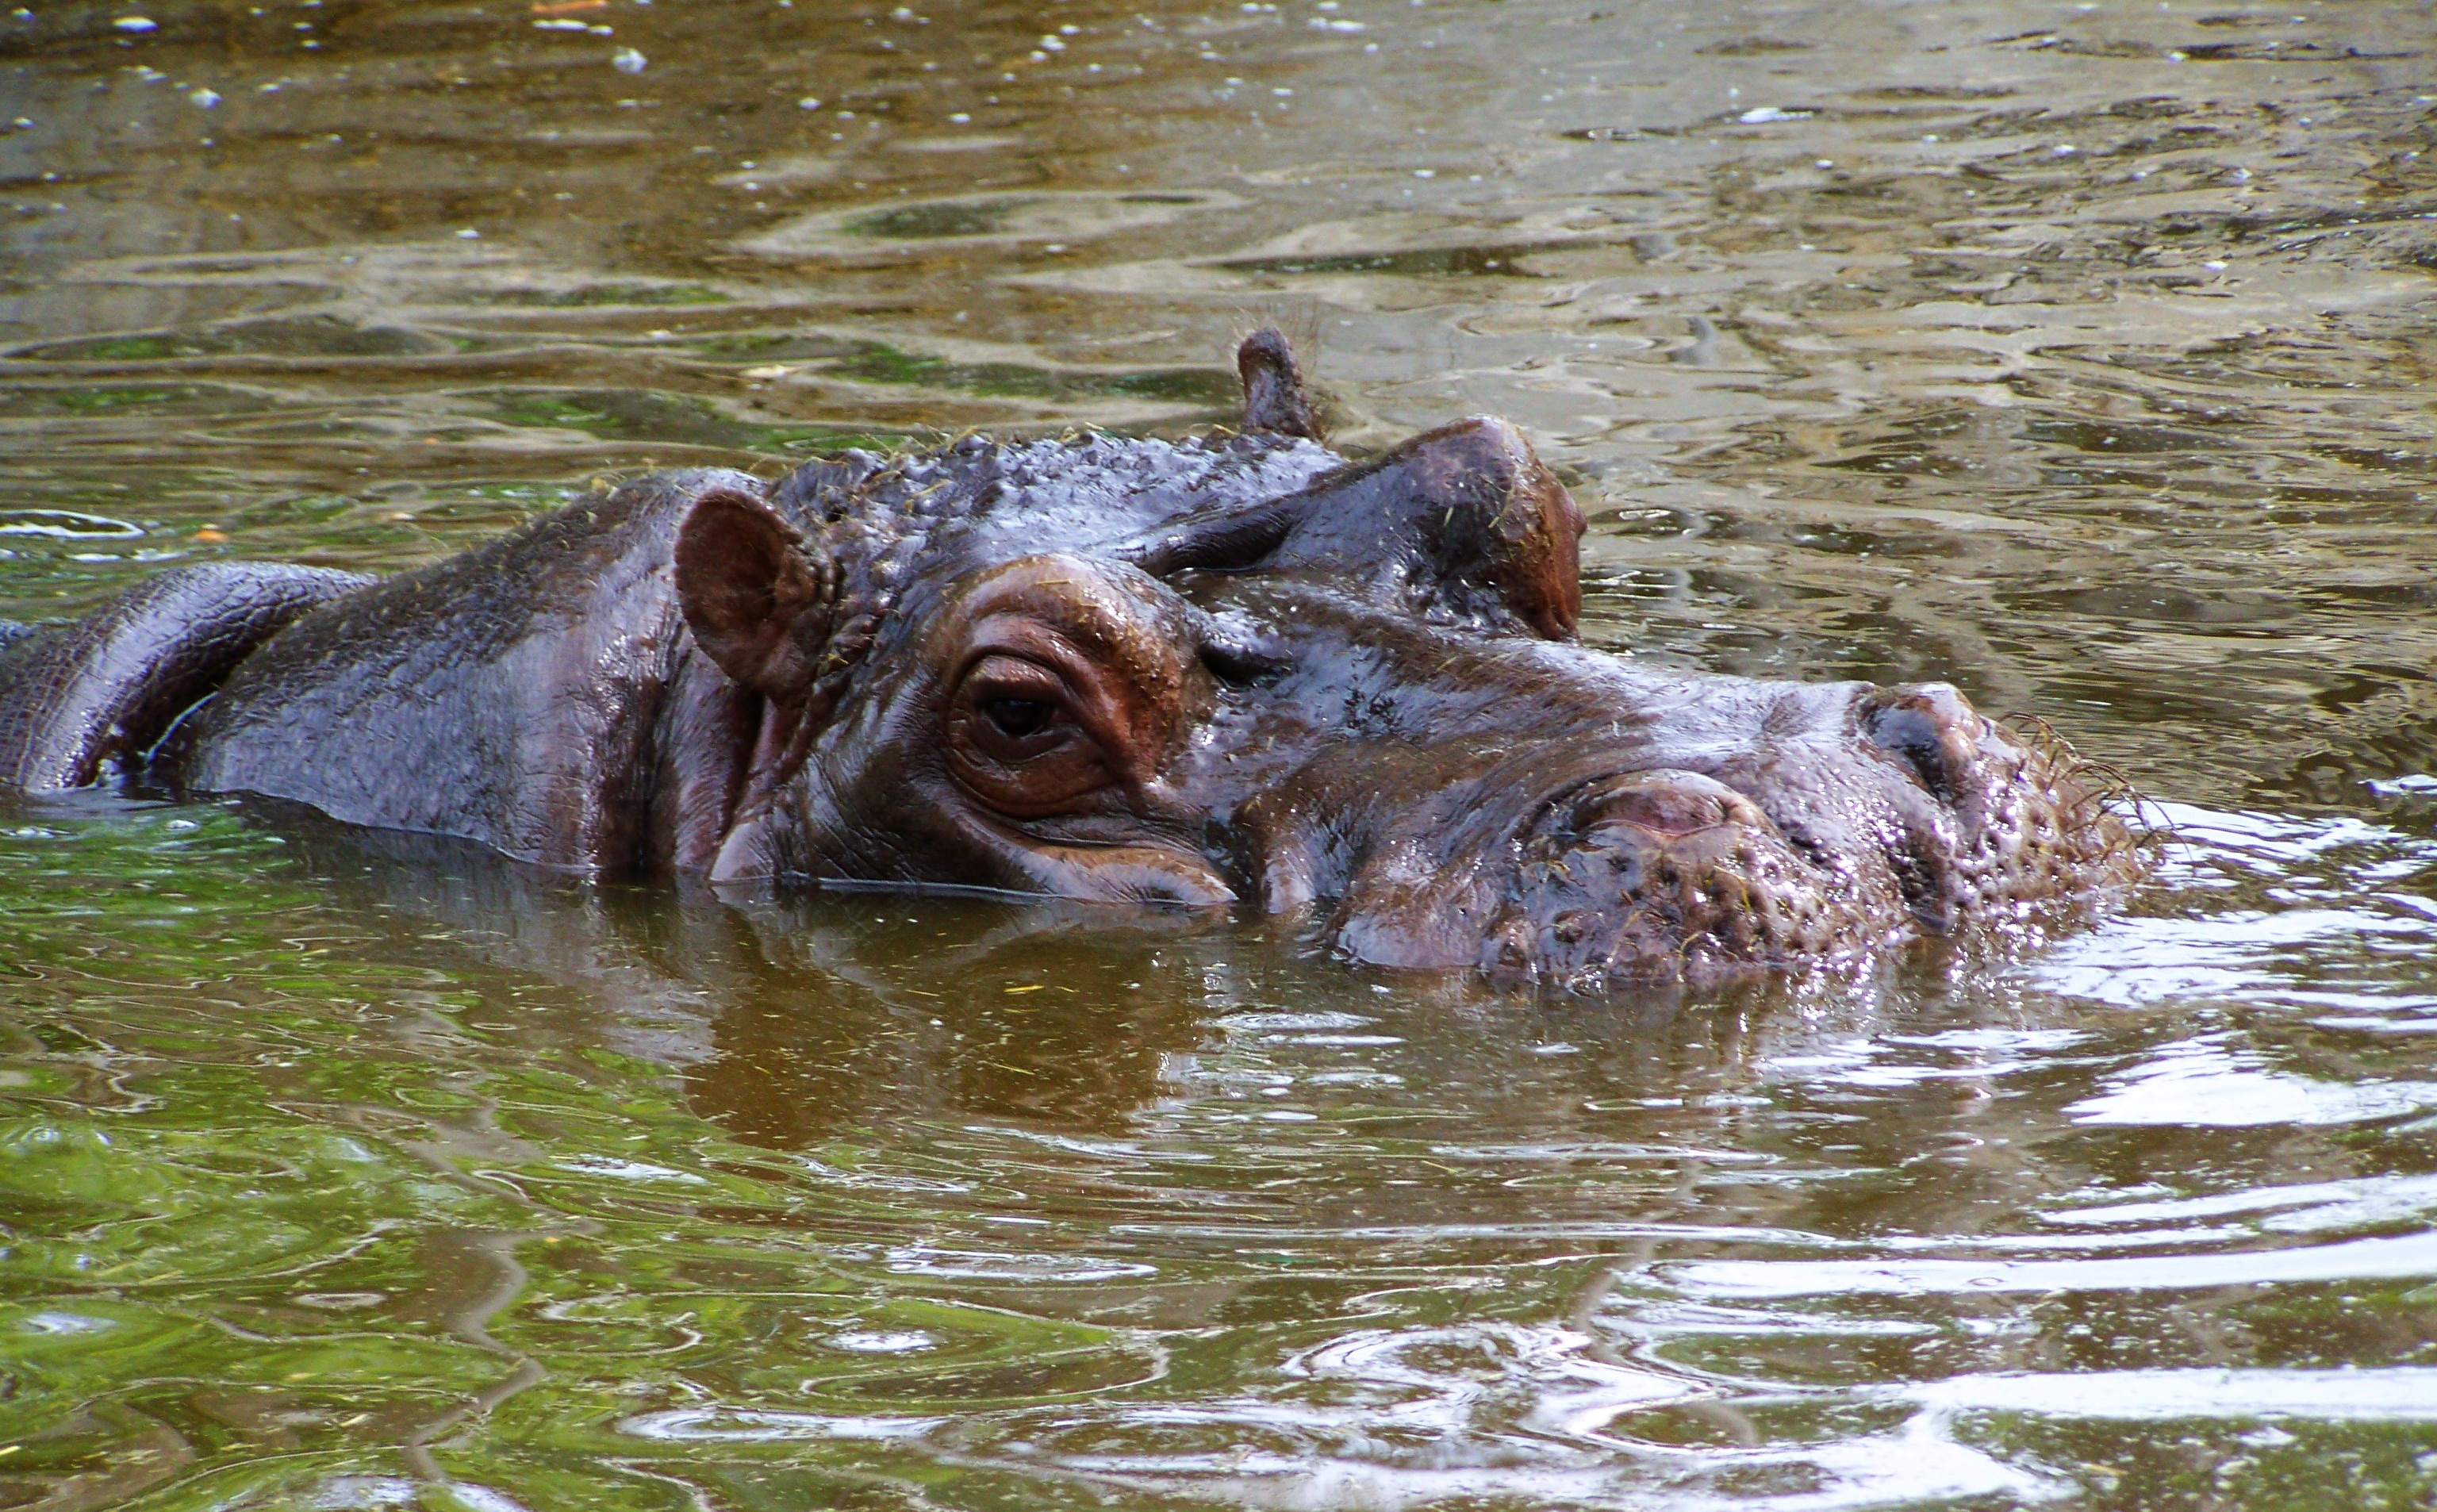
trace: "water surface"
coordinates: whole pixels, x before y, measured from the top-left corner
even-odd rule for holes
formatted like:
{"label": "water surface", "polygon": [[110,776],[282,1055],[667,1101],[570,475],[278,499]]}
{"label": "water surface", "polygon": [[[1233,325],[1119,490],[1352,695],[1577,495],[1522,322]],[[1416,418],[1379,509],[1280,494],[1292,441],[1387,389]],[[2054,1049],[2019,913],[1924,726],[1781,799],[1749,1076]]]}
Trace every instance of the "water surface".
{"label": "water surface", "polygon": [[0,15],[0,617],[72,615],[163,563],[237,556],[392,571],[487,537],[605,477],[708,461],[757,466],[963,431],[1187,432],[1230,412],[1229,342],[1264,320],[1297,335],[1350,450],[1476,411],[1521,421],[1589,512],[1587,638],[1663,664],[1770,676],[1946,678],[2128,773],[2176,834],[2159,884],[2095,928],[2013,958],[1918,953],[1870,974],[1557,1002],[1354,969],[1229,923],[868,898],[737,907],[668,887],[593,886],[283,814],[86,796],[0,810],[0,1504],[67,1508],[2006,1507],[2417,1508],[2437,1495],[2437,90],[2425,6],[1384,0],[1265,5],[125,3]]}

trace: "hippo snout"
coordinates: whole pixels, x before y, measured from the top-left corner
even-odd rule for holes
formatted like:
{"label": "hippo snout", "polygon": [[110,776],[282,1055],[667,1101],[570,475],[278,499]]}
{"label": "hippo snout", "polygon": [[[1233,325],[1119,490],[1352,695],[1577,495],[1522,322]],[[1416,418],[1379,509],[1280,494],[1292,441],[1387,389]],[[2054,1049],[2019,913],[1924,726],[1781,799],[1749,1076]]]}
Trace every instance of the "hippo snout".
{"label": "hippo snout", "polygon": [[[1481,766],[1463,755],[1494,736],[1481,730],[1404,761],[1405,781],[1432,767],[1459,776],[1429,801],[1369,807],[1372,828],[1338,852],[1352,859],[1331,920],[1333,942],[1351,956],[1383,964],[1468,964],[1505,983],[1584,993],[1638,981],[1708,978],[1807,961],[1856,958],[1917,935],[1944,936],[2017,918],[2021,906],[2066,894],[2075,881],[2130,880],[2130,838],[2057,754],[2026,747],[1943,683],[1887,688],[1848,684],[1789,692],[1770,690],[1696,741],[1634,739],[1622,727],[1591,719],[1530,754]],[[1594,652],[1564,652],[1582,703],[1624,672]],[[1665,694],[1655,684],[1637,691],[1641,702]]]}
{"label": "hippo snout", "polygon": [[1623,774],[1593,784],[1553,806],[1522,842],[1509,904],[1486,936],[1479,965],[1495,977],[1572,989],[1599,988],[1615,979],[1695,975],[1830,954],[1879,933],[1868,911],[1797,852],[1754,800],[1695,771],[1664,768]]}

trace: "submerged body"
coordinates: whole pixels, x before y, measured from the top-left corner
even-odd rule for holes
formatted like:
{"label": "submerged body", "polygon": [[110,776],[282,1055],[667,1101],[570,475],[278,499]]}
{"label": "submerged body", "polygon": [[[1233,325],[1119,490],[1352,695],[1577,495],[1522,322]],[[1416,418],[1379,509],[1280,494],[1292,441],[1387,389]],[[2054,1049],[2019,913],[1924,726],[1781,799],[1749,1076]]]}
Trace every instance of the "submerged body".
{"label": "submerged body", "polygon": [[1498,420],[1461,421],[1357,466],[1318,445],[1289,352],[1267,331],[1245,343],[1246,431],[1181,444],[1096,437],[814,463],[769,488],[741,472],[659,474],[552,515],[479,550],[385,582],[237,563],[166,573],[84,623],[0,642],[0,783],[28,791],[85,784],[140,765],[170,786],[292,800],[355,823],[465,836],[531,862],[607,871],[696,871],[716,882],[953,887],[1307,917],[1347,956],[1384,965],[1463,969],[1574,988],[1861,952],[2126,880],[2137,870],[2126,827],[2068,770],[1999,730],[1946,685],[1803,684],[1657,672],[1577,644],[1579,510],[1517,431]]}

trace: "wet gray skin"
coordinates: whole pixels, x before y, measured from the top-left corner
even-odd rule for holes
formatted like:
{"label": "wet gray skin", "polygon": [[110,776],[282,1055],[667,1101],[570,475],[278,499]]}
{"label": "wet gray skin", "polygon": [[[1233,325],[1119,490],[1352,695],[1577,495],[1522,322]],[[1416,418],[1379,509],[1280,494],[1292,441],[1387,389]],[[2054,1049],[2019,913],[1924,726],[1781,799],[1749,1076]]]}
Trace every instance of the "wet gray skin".
{"label": "wet gray skin", "polygon": [[1797,684],[1655,672],[1578,645],[1580,510],[1517,430],[1498,420],[1459,421],[1355,466],[1321,447],[1288,343],[1266,329],[1242,344],[1243,431],[1175,445],[1092,436],[1010,447],[973,437],[940,451],[810,465],[765,492],[747,475],[699,471],[645,478],[455,559],[385,583],[246,564],[182,570],[76,624],[23,639],[0,664],[0,755],[22,791],[58,790],[122,768],[167,787],[298,800],[348,822],[472,838],[522,860],[597,872],[687,871],[724,885],[933,887],[1306,918],[1350,958],[1580,989],[1829,958],[1985,923],[2138,875],[2131,835],[2076,773],[1996,729],[1948,685]]}

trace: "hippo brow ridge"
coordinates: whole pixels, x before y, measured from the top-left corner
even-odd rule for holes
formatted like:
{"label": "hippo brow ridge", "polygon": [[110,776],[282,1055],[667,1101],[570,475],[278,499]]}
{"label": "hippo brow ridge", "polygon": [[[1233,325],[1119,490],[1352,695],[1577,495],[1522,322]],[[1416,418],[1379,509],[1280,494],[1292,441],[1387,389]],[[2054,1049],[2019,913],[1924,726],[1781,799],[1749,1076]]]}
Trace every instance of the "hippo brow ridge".
{"label": "hippo brow ridge", "polygon": [[[988,508],[996,499],[989,489],[959,489],[953,475],[923,482],[918,471],[925,462],[1002,451],[981,435],[967,435],[939,454],[917,458],[849,451],[834,462],[835,477],[816,464],[798,473],[771,502],[793,523],[806,556],[833,565],[840,576],[819,681],[792,716],[797,730],[771,781],[781,782],[800,766],[896,604],[896,589],[923,544],[938,532]],[[1266,327],[1246,340],[1240,364],[1247,376],[1247,438],[1269,434],[1316,439],[1320,433],[1290,350],[1280,334]],[[1251,531],[1192,552],[1180,540],[1121,553],[1155,576],[1257,555],[1274,545],[1295,522],[1289,497]],[[1043,451],[1070,447],[1083,436],[1031,445]],[[1501,514],[1517,506],[1502,500]]]}

